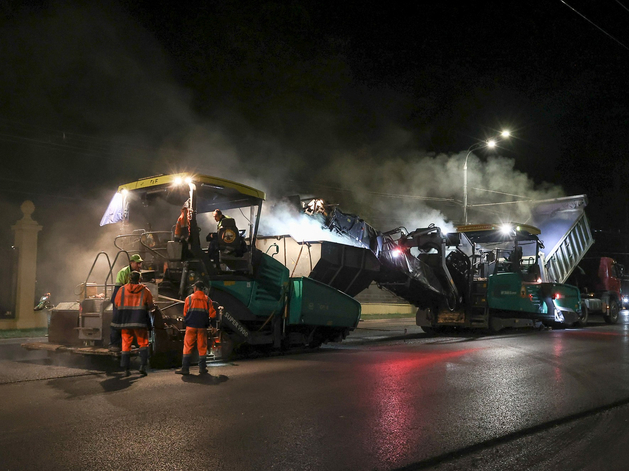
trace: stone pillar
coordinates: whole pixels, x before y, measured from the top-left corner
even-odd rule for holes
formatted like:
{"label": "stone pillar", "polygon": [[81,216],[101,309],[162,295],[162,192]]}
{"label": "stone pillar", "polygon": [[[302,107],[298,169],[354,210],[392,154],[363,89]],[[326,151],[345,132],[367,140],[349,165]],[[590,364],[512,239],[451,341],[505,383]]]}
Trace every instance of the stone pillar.
{"label": "stone pillar", "polygon": [[20,207],[24,216],[11,227],[15,234],[14,245],[19,250],[17,272],[18,270],[16,301],[16,313],[15,326],[19,329],[23,329],[47,327],[47,315],[45,311],[34,311],[35,301],[36,270],[37,262],[37,245],[38,233],[42,228],[31,216],[35,209],[34,203],[27,200]]}

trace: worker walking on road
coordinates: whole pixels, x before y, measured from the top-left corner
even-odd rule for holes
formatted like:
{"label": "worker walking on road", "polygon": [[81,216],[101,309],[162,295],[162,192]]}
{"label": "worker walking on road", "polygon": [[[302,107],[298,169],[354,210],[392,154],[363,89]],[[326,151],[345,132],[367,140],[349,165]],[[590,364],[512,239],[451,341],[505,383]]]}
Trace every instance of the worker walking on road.
{"label": "worker walking on road", "polygon": [[140,372],[143,376],[147,374],[146,368],[148,360],[148,349],[149,343],[148,336],[151,326],[150,311],[154,309],[153,297],[148,288],[140,283],[140,273],[134,270],[130,275],[129,283],[121,287],[116,296],[114,304],[117,309],[117,317],[112,322],[112,326],[121,330],[122,340],[121,366],[125,371],[125,375],[129,376],[131,346],[135,335],[137,341],[141,361]]}
{"label": "worker walking on road", "polygon": [[212,300],[204,292],[205,284],[201,281],[194,283],[194,293],[186,298],[184,306],[184,320],[186,328],[184,340],[184,348],[183,353],[182,368],[175,373],[188,375],[191,361],[191,356],[196,342],[199,356],[199,373],[204,374],[208,372],[207,367],[207,349],[208,327],[210,327],[211,319],[216,319],[216,311],[213,306]]}
{"label": "worker walking on road", "polygon": [[140,272],[143,261],[139,254],[130,255],[130,264],[119,271],[116,278],[114,290],[111,299],[113,311],[112,321],[112,325],[110,327],[110,342],[109,349],[112,351],[121,351],[121,346],[122,342],[120,330],[115,328],[113,325],[114,320],[117,318],[117,310],[115,302],[116,296],[121,287],[129,283],[129,278],[132,271]]}

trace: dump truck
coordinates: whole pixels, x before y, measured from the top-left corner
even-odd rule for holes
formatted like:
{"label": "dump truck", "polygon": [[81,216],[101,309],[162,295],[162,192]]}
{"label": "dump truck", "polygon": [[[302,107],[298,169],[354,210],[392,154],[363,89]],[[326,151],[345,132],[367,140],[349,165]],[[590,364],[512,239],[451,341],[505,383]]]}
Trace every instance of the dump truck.
{"label": "dump truck", "polygon": [[[250,349],[287,349],[293,347],[315,348],[326,342],[342,341],[357,325],[360,318],[360,304],[349,295],[335,288],[322,277],[297,276],[272,255],[257,247],[258,231],[265,193],[243,184],[207,175],[172,174],[156,176],[121,185],[115,194],[100,224],[120,224],[120,233],[114,240],[115,256],[104,249],[96,255],[85,279],[80,284],[79,299],[60,303],[51,310],[48,342],[39,344],[25,343],[24,347],[96,355],[118,355],[109,351],[109,326],[112,315],[111,297],[116,270],[129,262],[130,254],[139,253],[143,259],[142,281],[151,291],[157,307],[150,336],[150,362],[152,367],[168,367],[180,363],[185,329],[182,317],[184,300],[193,290],[194,283],[200,280],[211,287],[208,294],[221,309],[219,333],[213,344],[220,345],[220,355],[225,359],[236,349],[244,353]],[[220,229],[209,244],[203,243],[202,231],[217,225],[207,216],[216,209],[233,215],[235,224]],[[183,206],[189,213],[189,233],[183,240],[176,240],[173,224]],[[335,270],[343,270],[344,256],[323,259],[321,273],[336,263]]]}
{"label": "dump truck", "polygon": [[583,302],[584,318],[591,314],[602,315],[607,324],[617,324],[620,311],[623,305],[623,288],[622,283],[623,267],[610,257],[586,257],[579,264],[570,277],[569,281],[580,289]]}

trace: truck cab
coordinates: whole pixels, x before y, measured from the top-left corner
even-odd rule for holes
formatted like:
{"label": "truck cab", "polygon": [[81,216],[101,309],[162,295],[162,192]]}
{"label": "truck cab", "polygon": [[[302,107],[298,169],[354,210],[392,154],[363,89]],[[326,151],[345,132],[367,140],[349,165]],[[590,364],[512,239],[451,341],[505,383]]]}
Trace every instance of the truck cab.
{"label": "truck cab", "polygon": [[610,257],[585,257],[579,264],[571,276],[570,282],[579,288],[584,308],[588,314],[602,315],[606,323],[613,324],[618,322],[620,310],[623,306],[623,267]]}

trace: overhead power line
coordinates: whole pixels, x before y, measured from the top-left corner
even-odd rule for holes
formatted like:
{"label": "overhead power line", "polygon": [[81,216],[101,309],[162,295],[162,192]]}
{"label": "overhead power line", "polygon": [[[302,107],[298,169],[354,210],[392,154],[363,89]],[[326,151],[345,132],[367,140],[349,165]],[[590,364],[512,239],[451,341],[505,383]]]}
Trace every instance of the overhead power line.
{"label": "overhead power line", "polygon": [[[364,193],[377,196],[389,198],[409,199],[425,201],[443,202],[459,204],[462,203],[454,198],[435,197],[415,195],[386,193],[384,192],[369,191],[365,190]],[[297,180],[290,180],[291,182],[300,183],[306,183],[313,187],[331,190],[333,191],[353,194],[358,193],[356,190],[308,182]]]}
{"label": "overhead power line", "polygon": [[154,159],[142,156],[142,153],[151,153],[162,156],[166,155],[180,158],[187,157],[186,153],[172,149],[167,150],[153,146],[135,143],[118,139],[116,140],[85,135],[23,123],[0,116],[0,141],[15,143],[21,143],[33,146],[43,147],[73,153],[87,157],[112,157],[127,158],[121,154],[120,150],[135,151],[139,152],[134,155],[134,160],[140,160],[150,162]]}
{"label": "overhead power line", "polygon": [[629,9],[620,2],[621,1],[616,0],[616,3],[622,7],[624,9],[629,12]]}
{"label": "overhead power line", "polygon": [[473,187],[471,189],[484,192],[499,194],[504,196],[508,196],[525,199],[526,199],[530,198],[526,196],[512,194],[495,190],[491,190],[487,189]]}
{"label": "overhead power line", "polygon": [[571,6],[564,0],[560,0],[560,1],[583,19],[589,23],[600,31],[618,44],[625,49],[629,51],[629,47],[628,47],[623,43],[610,34],[602,28],[596,24],[584,15]]}

